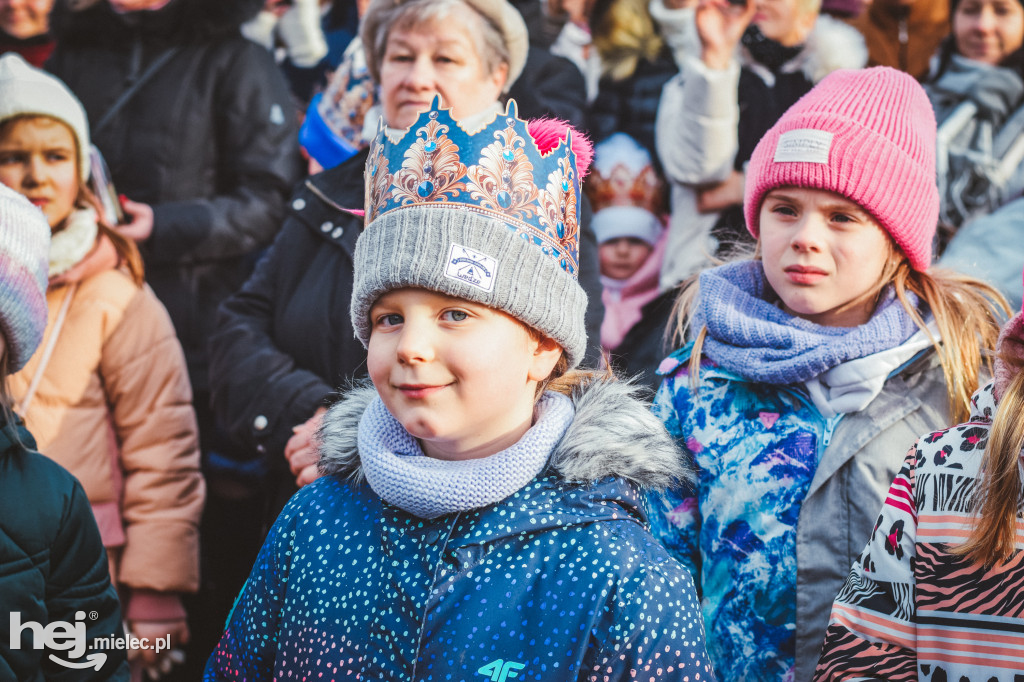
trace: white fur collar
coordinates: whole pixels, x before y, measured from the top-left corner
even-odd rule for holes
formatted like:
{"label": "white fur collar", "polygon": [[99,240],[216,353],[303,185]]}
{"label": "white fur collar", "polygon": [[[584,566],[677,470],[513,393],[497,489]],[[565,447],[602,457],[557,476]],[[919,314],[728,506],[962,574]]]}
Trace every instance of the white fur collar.
{"label": "white fur collar", "polygon": [[[812,83],[816,84],[833,71],[840,69],[858,69],[866,66],[868,58],[868,51],[863,37],[857,30],[845,23],[828,15],[819,15],[802,51],[794,58],[785,64],[781,70],[786,73],[801,72]],[[742,53],[743,65],[749,68],[770,85],[774,85],[774,75],[767,69],[753,61],[748,52],[744,49]]]}
{"label": "white fur collar", "polygon": [[98,233],[98,229],[96,212],[91,208],[84,208],[73,211],[66,220],[63,229],[53,234],[51,238],[49,254],[49,277],[62,274],[78,263],[88,254],[95,244]]}

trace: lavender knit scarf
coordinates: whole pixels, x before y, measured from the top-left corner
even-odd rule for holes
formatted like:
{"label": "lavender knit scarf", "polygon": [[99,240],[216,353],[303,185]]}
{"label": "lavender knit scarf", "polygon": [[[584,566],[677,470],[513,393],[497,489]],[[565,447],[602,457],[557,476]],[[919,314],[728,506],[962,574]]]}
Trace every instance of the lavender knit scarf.
{"label": "lavender knit scarf", "polygon": [[358,450],[363,471],[370,486],[382,499],[418,517],[430,519],[455,512],[471,510],[498,502],[514,494],[544,469],[551,453],[573,421],[575,409],[571,400],[563,395],[547,391],[535,407],[536,422],[519,441],[509,448],[488,457],[463,461],[446,461],[425,456],[415,438],[408,433],[377,396],[365,410],[358,427]]}
{"label": "lavender knit scarf", "polygon": [[[842,363],[895,347],[909,339],[918,329],[891,290],[884,295],[871,319],[865,324],[853,328],[821,326],[788,314],[766,299],[770,291],[760,261],[742,261],[704,271],[700,276],[700,287],[692,327],[695,333],[706,325],[708,332],[702,351],[719,366],[752,381],[774,384],[789,384],[807,381]],[[917,298],[908,293],[912,304],[918,305]]]}

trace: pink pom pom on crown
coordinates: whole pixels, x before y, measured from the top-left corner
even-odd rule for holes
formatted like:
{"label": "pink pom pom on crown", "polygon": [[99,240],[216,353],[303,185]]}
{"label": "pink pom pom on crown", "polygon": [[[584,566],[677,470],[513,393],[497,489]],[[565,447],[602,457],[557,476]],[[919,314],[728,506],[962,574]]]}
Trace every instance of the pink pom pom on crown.
{"label": "pink pom pom on crown", "polygon": [[558,119],[548,118],[530,119],[527,125],[528,131],[540,152],[546,154],[563,142],[568,133],[572,132],[571,145],[576,157],[577,171],[581,181],[588,174],[593,157],[593,145],[587,136],[574,128],[567,122]]}

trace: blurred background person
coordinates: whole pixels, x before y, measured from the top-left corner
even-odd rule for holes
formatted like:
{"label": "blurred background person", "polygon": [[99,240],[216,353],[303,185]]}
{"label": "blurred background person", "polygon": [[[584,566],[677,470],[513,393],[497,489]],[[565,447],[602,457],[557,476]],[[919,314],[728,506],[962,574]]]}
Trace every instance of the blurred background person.
{"label": "blurred background person", "polygon": [[29,64],[41,68],[52,53],[55,45],[49,26],[49,16],[55,0],[0,0],[0,53],[15,52],[21,55]]}
{"label": "blurred background person", "polygon": [[952,34],[943,42],[936,55],[933,70],[925,81],[925,87],[936,113],[938,124],[937,167],[942,201],[940,247],[966,222],[973,217],[989,213],[1024,192],[1024,15],[1024,7],[1019,0],[959,0],[952,4]]}
{"label": "blurred background person", "polygon": [[594,208],[593,228],[599,244],[599,256],[605,313],[601,329],[601,345],[611,361],[611,365],[624,376],[636,377],[654,391],[661,382],[654,370],[668,353],[666,333],[675,293],[663,297],[659,284],[659,275],[666,237],[667,198],[664,180],[658,176],[650,155],[638,142],[624,133],[615,133],[596,146],[594,162],[584,188]]}
{"label": "blurred background person", "polygon": [[[41,349],[10,379],[11,395],[42,451],[72,472],[85,487],[110,563],[110,573],[124,603],[124,616],[133,635],[152,640],[169,636],[175,649],[189,638],[181,595],[199,589],[199,524],[205,488],[199,470],[198,438],[184,356],[165,308],[143,281],[142,263],[135,244],[113,230],[98,212],[99,205],[88,186],[90,145],[85,114],[80,104],[59,80],[26,64],[18,55],[0,57],[0,182],[21,193],[43,212],[53,233],[49,255],[50,277],[61,275],[93,252],[101,234],[113,243],[123,267],[115,264],[74,283],[52,283],[47,292],[49,315]],[[141,651],[138,665],[159,665],[155,650]]]}
{"label": "blurred background person", "polygon": [[924,78],[928,71],[931,58],[942,41],[949,34],[950,0],[872,0],[860,14],[851,19],[850,23],[863,35],[868,48],[870,66],[889,66],[907,72],[919,80]]}
{"label": "blurred background person", "polygon": [[[90,120],[92,139],[107,159],[114,183],[125,196],[126,223],[117,230],[137,243],[145,263],[148,283],[167,309],[185,353],[198,421],[204,473],[210,486],[231,485],[216,473],[231,468],[233,444],[218,435],[209,406],[207,346],[219,303],[239,288],[251,272],[255,253],[271,242],[284,214],[284,201],[302,173],[295,117],[287,83],[268,51],[241,36],[239,27],[263,6],[262,0],[100,0],[79,8],[57,4],[51,20],[58,46],[47,66],[80,98]],[[201,592],[187,602],[193,651],[181,678],[194,680],[224,617],[211,609],[209,594],[218,593],[217,558],[207,554],[233,532],[217,505],[208,504],[202,521]],[[223,497],[211,490],[210,499]]]}
{"label": "blurred background person", "polygon": [[708,264],[710,256],[724,255],[738,245],[751,243],[745,231],[741,208],[744,186],[744,169],[756,144],[781,115],[816,83],[836,69],[863,67],[868,56],[861,35],[845,24],[827,15],[819,15],[819,0],[749,0],[740,6],[721,0],[702,0],[693,13],[700,52],[684,58],[680,73],[665,85],[657,114],[656,135],[658,153],[671,188],[670,230],[662,272],[662,288],[672,287]]}

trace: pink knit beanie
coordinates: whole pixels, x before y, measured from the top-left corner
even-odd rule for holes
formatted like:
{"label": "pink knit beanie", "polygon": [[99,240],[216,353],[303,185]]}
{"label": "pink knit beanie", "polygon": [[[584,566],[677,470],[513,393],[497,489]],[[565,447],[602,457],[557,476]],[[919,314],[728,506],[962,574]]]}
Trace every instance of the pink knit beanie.
{"label": "pink knit beanie", "polygon": [[747,226],[752,235],[758,237],[760,207],[765,194],[775,188],[789,186],[832,191],[854,202],[870,213],[895,240],[915,270],[924,271],[930,266],[940,204],[935,171],[936,122],[932,108],[923,88],[910,75],[885,66],[859,70],[838,70],[829,75],[790,108],[759,142],[747,167],[744,207]]}

